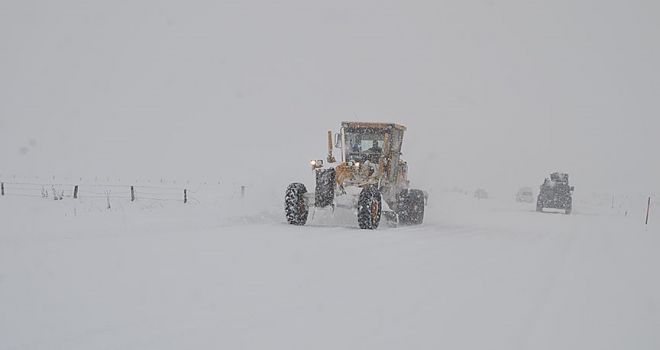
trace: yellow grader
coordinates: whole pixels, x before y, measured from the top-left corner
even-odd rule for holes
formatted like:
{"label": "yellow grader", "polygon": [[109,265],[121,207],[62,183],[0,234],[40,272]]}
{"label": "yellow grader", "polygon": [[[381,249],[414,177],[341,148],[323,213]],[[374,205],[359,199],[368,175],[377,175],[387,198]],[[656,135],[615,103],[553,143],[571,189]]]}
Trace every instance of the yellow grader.
{"label": "yellow grader", "polygon": [[308,192],[303,183],[291,183],[287,188],[285,196],[285,212],[288,223],[294,225],[305,225],[311,208],[342,208],[351,209],[356,214],[359,227],[363,229],[377,229],[383,215],[389,226],[422,224],[424,217],[424,210],[428,200],[428,194],[422,190],[409,188],[407,163],[401,159],[401,148],[406,127],[392,123],[342,122],[340,132],[335,135],[334,146],[341,150],[341,158],[338,162],[333,155],[333,141],[332,132],[328,131],[328,154],[326,160],[328,165],[324,167],[323,159],[311,160],[311,166],[315,174],[315,192]]}

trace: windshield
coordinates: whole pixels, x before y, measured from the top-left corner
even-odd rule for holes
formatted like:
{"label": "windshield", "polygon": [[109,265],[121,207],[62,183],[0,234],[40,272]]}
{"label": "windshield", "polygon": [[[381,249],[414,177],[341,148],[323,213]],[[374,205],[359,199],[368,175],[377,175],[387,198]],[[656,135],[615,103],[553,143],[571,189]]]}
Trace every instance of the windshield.
{"label": "windshield", "polygon": [[384,138],[384,134],[365,132],[359,132],[353,131],[345,133],[347,160],[360,161],[364,161],[368,159],[374,161],[373,156],[369,158],[369,155],[381,155],[383,151]]}
{"label": "windshield", "polygon": [[369,151],[374,150],[378,150],[378,151],[382,150],[383,142],[382,140],[370,139],[354,139],[351,143],[349,141],[350,153],[357,153]]}

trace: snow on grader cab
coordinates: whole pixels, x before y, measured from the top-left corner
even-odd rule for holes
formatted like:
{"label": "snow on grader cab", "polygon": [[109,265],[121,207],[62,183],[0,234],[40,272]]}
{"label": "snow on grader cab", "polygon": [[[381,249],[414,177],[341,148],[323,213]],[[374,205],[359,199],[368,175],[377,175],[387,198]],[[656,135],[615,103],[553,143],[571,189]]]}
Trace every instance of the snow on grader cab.
{"label": "snow on grader cab", "polygon": [[363,229],[376,229],[384,215],[389,226],[422,224],[424,217],[424,210],[428,200],[428,194],[422,190],[409,188],[407,163],[401,159],[401,150],[405,126],[389,123],[342,122],[340,132],[335,135],[335,147],[340,149],[341,157],[339,162],[333,157],[333,147],[332,132],[328,131],[328,165],[324,167],[324,160],[311,160],[311,166],[315,174],[315,192],[308,192],[303,183],[291,183],[287,188],[285,196],[285,212],[288,223],[295,225],[304,225],[307,221],[310,208],[343,208],[350,209],[356,214],[359,227]]}

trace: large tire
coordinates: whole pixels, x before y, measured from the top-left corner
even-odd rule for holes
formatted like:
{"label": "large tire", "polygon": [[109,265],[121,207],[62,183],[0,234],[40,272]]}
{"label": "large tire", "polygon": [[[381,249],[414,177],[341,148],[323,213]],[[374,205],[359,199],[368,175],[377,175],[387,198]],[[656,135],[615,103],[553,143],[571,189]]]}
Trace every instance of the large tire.
{"label": "large tire", "polygon": [[292,183],[287,188],[285,196],[285,212],[288,223],[294,225],[305,225],[309,211],[307,204],[304,198],[304,195],[307,191],[303,183]]}
{"label": "large tire", "polygon": [[421,225],[424,219],[425,201],[424,194],[422,190],[409,190],[410,200],[409,214],[411,225]]}
{"label": "large tire", "polygon": [[315,206],[321,208],[326,207],[333,204],[334,198],[335,182],[336,184],[335,175],[336,173],[334,167],[329,169],[320,169],[316,170],[315,200]]}
{"label": "large tire", "polygon": [[403,225],[418,225],[423,223],[425,206],[425,200],[423,191],[419,190],[410,190],[406,189],[401,191],[397,194],[396,211],[399,219],[399,223]]}
{"label": "large tire", "polygon": [[395,211],[398,217],[398,223],[401,225],[410,225],[411,223],[409,208],[409,200],[410,202],[409,190],[405,189],[397,193],[396,200],[396,204]]}
{"label": "large tire", "polygon": [[378,226],[380,221],[382,209],[382,201],[380,192],[378,189],[370,187],[371,188],[364,188],[360,193],[358,204],[358,224],[361,229],[376,229]]}

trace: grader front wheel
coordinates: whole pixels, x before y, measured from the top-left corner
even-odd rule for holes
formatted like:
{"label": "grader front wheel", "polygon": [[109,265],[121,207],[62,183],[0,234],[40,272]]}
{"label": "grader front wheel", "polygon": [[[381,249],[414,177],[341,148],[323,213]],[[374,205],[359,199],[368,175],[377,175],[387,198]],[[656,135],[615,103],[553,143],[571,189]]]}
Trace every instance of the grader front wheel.
{"label": "grader front wheel", "polygon": [[288,223],[294,225],[305,225],[309,212],[307,204],[303,195],[307,192],[305,185],[301,183],[292,183],[287,188],[285,196],[285,212]]}
{"label": "grader front wheel", "polygon": [[376,229],[378,226],[380,221],[382,210],[382,204],[380,191],[375,188],[364,188],[360,194],[358,202],[358,224],[361,229]]}

